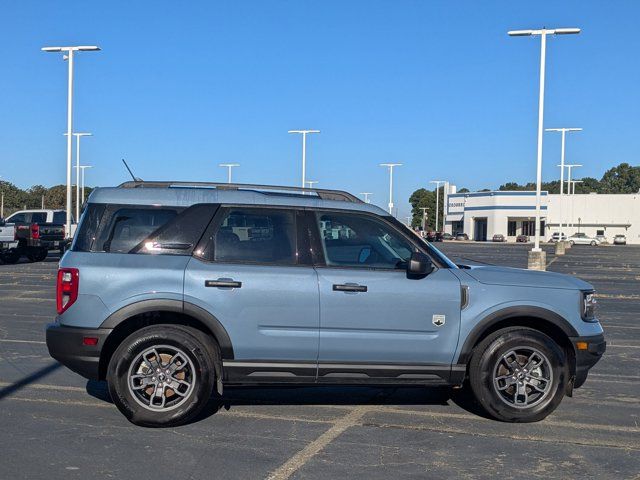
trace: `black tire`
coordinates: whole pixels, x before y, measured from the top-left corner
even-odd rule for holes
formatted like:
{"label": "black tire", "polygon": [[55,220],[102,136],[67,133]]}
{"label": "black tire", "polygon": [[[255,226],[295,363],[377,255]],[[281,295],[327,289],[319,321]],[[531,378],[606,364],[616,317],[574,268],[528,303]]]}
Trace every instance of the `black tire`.
{"label": "black tire", "polygon": [[[538,330],[522,327],[510,327],[495,332],[482,341],[474,350],[469,367],[470,385],[476,400],[489,416],[499,421],[523,423],[540,421],[554,411],[563,399],[569,377],[569,369],[566,355],[561,347],[552,339]],[[524,369],[522,358],[526,358],[527,351],[539,352],[538,358],[543,360],[535,371]],[[512,377],[508,367],[508,359],[516,360],[519,372]],[[530,407],[522,403],[517,407],[513,401],[523,397],[530,400]],[[528,380],[538,386],[547,385],[543,394],[527,384]],[[515,375],[523,376],[521,388]],[[496,377],[510,377],[494,383]],[[499,393],[498,388],[508,386]],[[515,351],[515,356],[509,353]]]}
{"label": "black tire", "polygon": [[14,249],[16,248],[5,251],[1,256],[2,256],[2,261],[6,264],[16,264],[19,260],[21,256],[20,252],[16,249]]}
{"label": "black tire", "polygon": [[596,241],[591,241],[590,245],[592,246],[596,246],[597,245]]}
{"label": "black tire", "polygon": [[47,249],[43,248],[33,248],[35,249],[30,249],[30,250],[26,255],[30,262],[39,262],[43,261],[47,258],[48,254],[48,253]]}
{"label": "black tire", "polygon": [[575,245],[574,241],[572,240],[570,240],[569,243],[571,246]]}
{"label": "black tire", "polygon": [[[149,427],[172,427],[186,423],[198,415],[210,399],[216,379],[215,368],[219,349],[214,339],[192,328],[175,325],[156,325],[143,328],[133,333],[120,344],[111,358],[107,374],[108,387],[112,399],[120,411],[134,424]],[[161,368],[171,369],[170,360],[185,355],[186,359],[176,371],[181,377],[176,380],[190,386],[178,395],[171,388],[175,384],[176,378],[167,375],[166,379],[151,377],[155,381],[166,382],[150,384],[145,388],[143,382],[148,382],[153,373],[149,366],[157,367],[155,353],[148,353],[154,348],[161,360]],[[141,360],[142,354],[149,354],[150,363]],[[159,384],[162,388],[162,398],[155,395]],[[163,405],[157,405],[156,399],[160,400]],[[145,378],[132,379],[132,375]]]}

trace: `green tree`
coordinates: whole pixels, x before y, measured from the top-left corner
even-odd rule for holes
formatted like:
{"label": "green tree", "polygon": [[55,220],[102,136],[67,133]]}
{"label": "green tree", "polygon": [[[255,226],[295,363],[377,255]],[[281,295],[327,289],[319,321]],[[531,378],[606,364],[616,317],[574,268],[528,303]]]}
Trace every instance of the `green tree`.
{"label": "green tree", "polygon": [[[422,226],[423,212],[422,208],[427,208],[427,214],[426,230],[435,230],[436,210],[436,191],[422,188],[413,192],[409,200],[409,201],[412,206],[412,219],[411,223],[412,227]],[[439,214],[439,229],[442,229],[442,225],[444,210],[444,187],[440,187]]]}
{"label": "green tree", "polygon": [[640,190],[640,166],[631,166],[627,163],[622,163],[605,172],[600,182],[600,187],[597,193],[638,193]]}

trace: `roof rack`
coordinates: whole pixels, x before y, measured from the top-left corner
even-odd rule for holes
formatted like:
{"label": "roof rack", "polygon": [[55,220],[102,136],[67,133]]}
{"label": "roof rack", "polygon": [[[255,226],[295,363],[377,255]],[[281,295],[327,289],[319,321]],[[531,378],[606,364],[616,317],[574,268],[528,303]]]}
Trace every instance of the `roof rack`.
{"label": "roof rack", "polygon": [[364,203],[361,199],[348,192],[337,190],[283,186],[226,183],[204,182],[169,181],[128,181],[119,185],[119,188],[165,188],[178,187],[195,188],[199,187],[210,188],[215,188],[221,190],[237,190],[260,191],[266,194],[276,194],[280,193],[287,194],[304,195],[310,193],[314,193],[321,199],[325,200],[344,201],[356,203]]}

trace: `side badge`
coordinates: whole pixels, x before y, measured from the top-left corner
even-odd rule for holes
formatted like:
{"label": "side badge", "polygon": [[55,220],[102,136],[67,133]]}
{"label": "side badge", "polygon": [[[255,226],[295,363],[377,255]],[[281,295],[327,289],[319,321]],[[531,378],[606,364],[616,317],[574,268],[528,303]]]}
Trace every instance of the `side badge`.
{"label": "side badge", "polygon": [[434,314],[432,317],[432,322],[435,326],[439,327],[444,325],[446,320],[445,315]]}

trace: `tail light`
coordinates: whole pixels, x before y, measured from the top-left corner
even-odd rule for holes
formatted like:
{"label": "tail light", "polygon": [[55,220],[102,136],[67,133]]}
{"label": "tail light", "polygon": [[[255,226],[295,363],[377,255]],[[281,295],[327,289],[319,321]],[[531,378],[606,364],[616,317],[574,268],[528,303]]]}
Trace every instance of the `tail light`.
{"label": "tail light", "polygon": [[77,300],[79,288],[79,270],[75,268],[61,268],[58,270],[56,292],[56,304],[58,314],[62,314]]}
{"label": "tail light", "polygon": [[36,223],[31,225],[31,238],[34,239],[39,239],[40,237],[40,232],[39,225]]}

